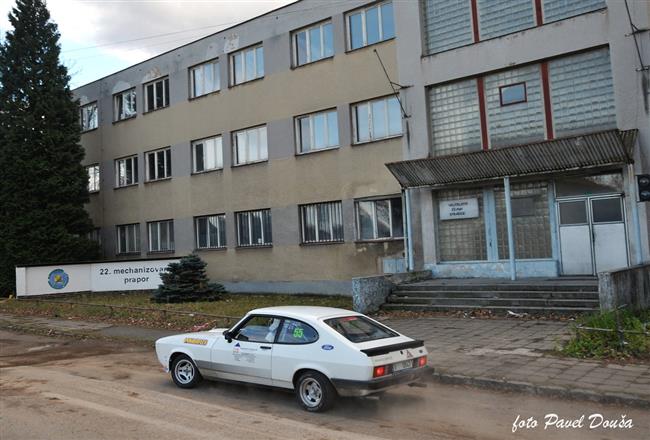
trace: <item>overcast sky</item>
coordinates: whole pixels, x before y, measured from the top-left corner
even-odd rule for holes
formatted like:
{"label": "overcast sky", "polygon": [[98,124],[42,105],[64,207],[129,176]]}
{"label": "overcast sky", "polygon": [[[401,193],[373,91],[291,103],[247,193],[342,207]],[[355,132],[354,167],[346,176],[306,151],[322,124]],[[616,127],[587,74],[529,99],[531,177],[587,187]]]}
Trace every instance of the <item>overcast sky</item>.
{"label": "overcast sky", "polygon": [[[53,21],[58,24],[61,35],[62,59],[68,68],[72,77],[71,86],[75,88],[150,57],[284,5],[291,3],[296,0],[77,0],[48,0],[47,4]],[[3,38],[10,26],[7,17],[16,0],[0,0],[0,30]]]}

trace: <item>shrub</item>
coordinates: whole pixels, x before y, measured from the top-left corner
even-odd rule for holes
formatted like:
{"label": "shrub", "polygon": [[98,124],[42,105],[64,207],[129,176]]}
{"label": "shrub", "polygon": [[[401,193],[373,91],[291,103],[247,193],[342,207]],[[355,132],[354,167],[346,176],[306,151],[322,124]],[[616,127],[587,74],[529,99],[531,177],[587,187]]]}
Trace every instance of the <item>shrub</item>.
{"label": "shrub", "polygon": [[[591,357],[595,358],[618,357],[636,357],[645,358],[650,357],[650,337],[637,333],[624,333],[625,344],[621,346],[617,328],[616,312],[609,311],[585,316],[579,319],[575,328],[576,334],[565,346],[562,351],[569,356],[582,358]],[[621,330],[644,332],[644,323],[648,323],[648,330],[650,330],[650,311],[635,313],[625,310],[618,311]],[[579,324],[589,327],[614,330],[609,332],[599,331],[589,331],[577,328]]]}
{"label": "shrub", "polygon": [[174,262],[169,264],[166,272],[161,274],[162,283],[151,298],[151,301],[161,303],[172,303],[202,301],[212,301],[219,300],[221,296],[225,291],[224,287],[220,284],[214,283],[209,283],[205,271],[206,264],[197,254],[191,254],[182,258],[179,263]]}

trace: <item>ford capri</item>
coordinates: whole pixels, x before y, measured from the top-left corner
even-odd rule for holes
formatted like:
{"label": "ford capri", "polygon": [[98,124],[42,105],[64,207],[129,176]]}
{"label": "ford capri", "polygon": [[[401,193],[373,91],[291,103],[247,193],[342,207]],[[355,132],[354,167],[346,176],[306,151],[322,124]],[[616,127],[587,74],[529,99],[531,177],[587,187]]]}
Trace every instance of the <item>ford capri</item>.
{"label": "ford capri", "polygon": [[338,396],[365,396],[384,392],[399,385],[419,385],[429,370],[427,366],[427,350],[422,341],[409,338],[364,315],[343,309],[323,307],[284,306],[263,308],[252,310],[231,328],[175,335],[156,340],[156,354],[165,371],[170,373],[174,383],[181,388],[193,388],[203,379],[234,381],[293,390],[303,408],[312,412],[324,411],[330,408]]}

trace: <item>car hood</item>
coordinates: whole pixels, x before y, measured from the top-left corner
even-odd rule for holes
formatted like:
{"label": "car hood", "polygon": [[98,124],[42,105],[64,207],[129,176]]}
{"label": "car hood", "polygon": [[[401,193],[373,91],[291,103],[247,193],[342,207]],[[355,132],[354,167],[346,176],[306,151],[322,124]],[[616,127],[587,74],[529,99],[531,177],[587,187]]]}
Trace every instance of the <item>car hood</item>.
{"label": "car hood", "polygon": [[160,343],[176,343],[180,344],[185,342],[186,339],[206,340],[209,342],[215,341],[223,336],[223,332],[228,329],[224,328],[214,329],[206,331],[197,332],[193,332],[183,333],[162,338],[159,339],[155,342]]}

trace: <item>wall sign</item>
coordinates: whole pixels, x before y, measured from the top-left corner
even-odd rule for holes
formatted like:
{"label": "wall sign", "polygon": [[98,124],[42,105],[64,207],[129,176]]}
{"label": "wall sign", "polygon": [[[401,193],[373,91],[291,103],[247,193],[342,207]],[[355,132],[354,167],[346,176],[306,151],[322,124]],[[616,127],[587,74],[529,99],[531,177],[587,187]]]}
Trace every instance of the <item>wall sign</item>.
{"label": "wall sign", "polygon": [[439,212],[440,220],[451,220],[460,219],[479,218],[479,213],[478,198],[470,198],[468,199],[448,200],[439,202]]}

